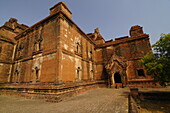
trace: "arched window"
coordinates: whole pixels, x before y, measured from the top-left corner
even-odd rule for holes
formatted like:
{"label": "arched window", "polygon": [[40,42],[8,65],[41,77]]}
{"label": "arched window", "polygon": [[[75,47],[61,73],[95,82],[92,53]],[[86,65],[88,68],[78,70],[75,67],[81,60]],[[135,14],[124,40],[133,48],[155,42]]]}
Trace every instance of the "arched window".
{"label": "arched window", "polygon": [[2,51],[2,46],[0,46],[0,54]]}
{"label": "arched window", "polygon": [[81,68],[79,66],[77,69],[77,79],[80,80],[81,80],[81,74],[80,76]]}
{"label": "arched window", "polygon": [[82,55],[82,46],[80,41],[76,42],[76,48],[75,53],[79,55]]}
{"label": "arched window", "polygon": [[35,67],[36,80],[39,80],[39,70],[41,70],[37,67]]}

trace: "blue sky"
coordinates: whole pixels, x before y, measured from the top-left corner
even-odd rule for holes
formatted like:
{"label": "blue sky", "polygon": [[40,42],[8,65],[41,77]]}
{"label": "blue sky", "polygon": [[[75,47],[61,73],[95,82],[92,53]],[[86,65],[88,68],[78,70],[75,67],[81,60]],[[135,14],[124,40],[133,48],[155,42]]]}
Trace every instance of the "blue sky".
{"label": "blue sky", "polygon": [[[161,33],[170,33],[170,0],[62,0],[65,1],[68,7],[73,14],[73,21],[86,33],[92,32],[95,28],[99,27],[101,33],[106,40],[108,40],[123,36],[129,35],[129,31],[131,26],[135,25],[139,25],[143,27],[145,33],[150,34],[150,40],[153,45],[159,38]],[[36,23],[44,18],[49,15],[49,8],[60,2],[61,0],[0,0],[0,26],[1,26],[12,17],[17,18],[19,23],[24,24],[30,26]]]}

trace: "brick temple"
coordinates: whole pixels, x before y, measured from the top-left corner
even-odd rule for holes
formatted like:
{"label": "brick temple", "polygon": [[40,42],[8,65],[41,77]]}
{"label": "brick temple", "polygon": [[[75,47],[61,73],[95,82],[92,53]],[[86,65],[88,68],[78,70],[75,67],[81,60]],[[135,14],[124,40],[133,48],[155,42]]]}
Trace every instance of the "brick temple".
{"label": "brick temple", "polygon": [[1,93],[11,94],[18,93],[16,94],[31,95],[31,96],[38,95],[44,97],[45,94],[49,95],[51,94],[60,95],[62,94],[71,95],[99,87],[111,87],[115,88],[124,87],[153,87],[152,82],[153,80],[151,76],[146,74],[146,71],[140,63],[140,59],[151,50],[149,39],[149,35],[144,33],[141,26],[132,26],[129,32],[130,36],[119,37],[114,40],[105,41],[97,27],[93,33],[86,34],[72,19],[72,14],[64,2],[60,2],[51,8],[49,16],[30,27],[18,23],[18,20],[14,18],[9,19],[4,25],[0,27],[0,87]]}

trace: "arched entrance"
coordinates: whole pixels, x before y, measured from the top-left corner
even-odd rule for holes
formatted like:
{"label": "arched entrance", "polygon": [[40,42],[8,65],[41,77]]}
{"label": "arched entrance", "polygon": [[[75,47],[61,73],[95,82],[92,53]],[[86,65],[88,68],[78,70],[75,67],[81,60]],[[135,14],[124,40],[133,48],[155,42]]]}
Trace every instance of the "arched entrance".
{"label": "arched entrance", "polygon": [[121,75],[117,72],[114,74],[114,78],[115,88],[122,88],[123,84],[122,83]]}
{"label": "arched entrance", "polygon": [[110,87],[119,88],[126,86],[127,79],[126,74],[126,69],[127,65],[125,61],[124,63],[124,58],[122,57],[116,56],[118,55],[113,54],[109,61],[106,65],[105,67],[107,71],[109,74],[108,83],[110,83]]}
{"label": "arched entrance", "polygon": [[122,83],[121,77],[119,73],[115,73],[114,75],[114,79],[115,83]]}

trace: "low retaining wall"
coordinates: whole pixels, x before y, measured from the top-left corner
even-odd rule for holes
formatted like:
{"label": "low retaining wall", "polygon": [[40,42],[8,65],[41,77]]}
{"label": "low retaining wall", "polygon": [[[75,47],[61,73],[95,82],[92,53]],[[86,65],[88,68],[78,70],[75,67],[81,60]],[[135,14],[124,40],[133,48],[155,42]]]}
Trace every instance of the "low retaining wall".
{"label": "low retaining wall", "polygon": [[140,113],[140,110],[136,102],[137,101],[135,101],[133,96],[129,95],[129,113]]}
{"label": "low retaining wall", "polygon": [[45,83],[33,84],[27,83],[9,84],[1,84],[0,87],[0,95],[4,95],[17,96],[23,97],[31,99],[44,99],[47,101],[54,102],[58,102],[63,100],[64,98],[69,97],[86,92],[87,91],[95,89],[101,87],[106,87],[106,86],[104,81],[93,81],[87,82],[89,81],[83,81],[85,82],[65,83],[61,84]]}
{"label": "low retaining wall", "polygon": [[153,81],[128,81],[127,85],[125,86],[128,88],[156,88],[163,87],[161,85],[157,83],[158,84],[153,84]]}

